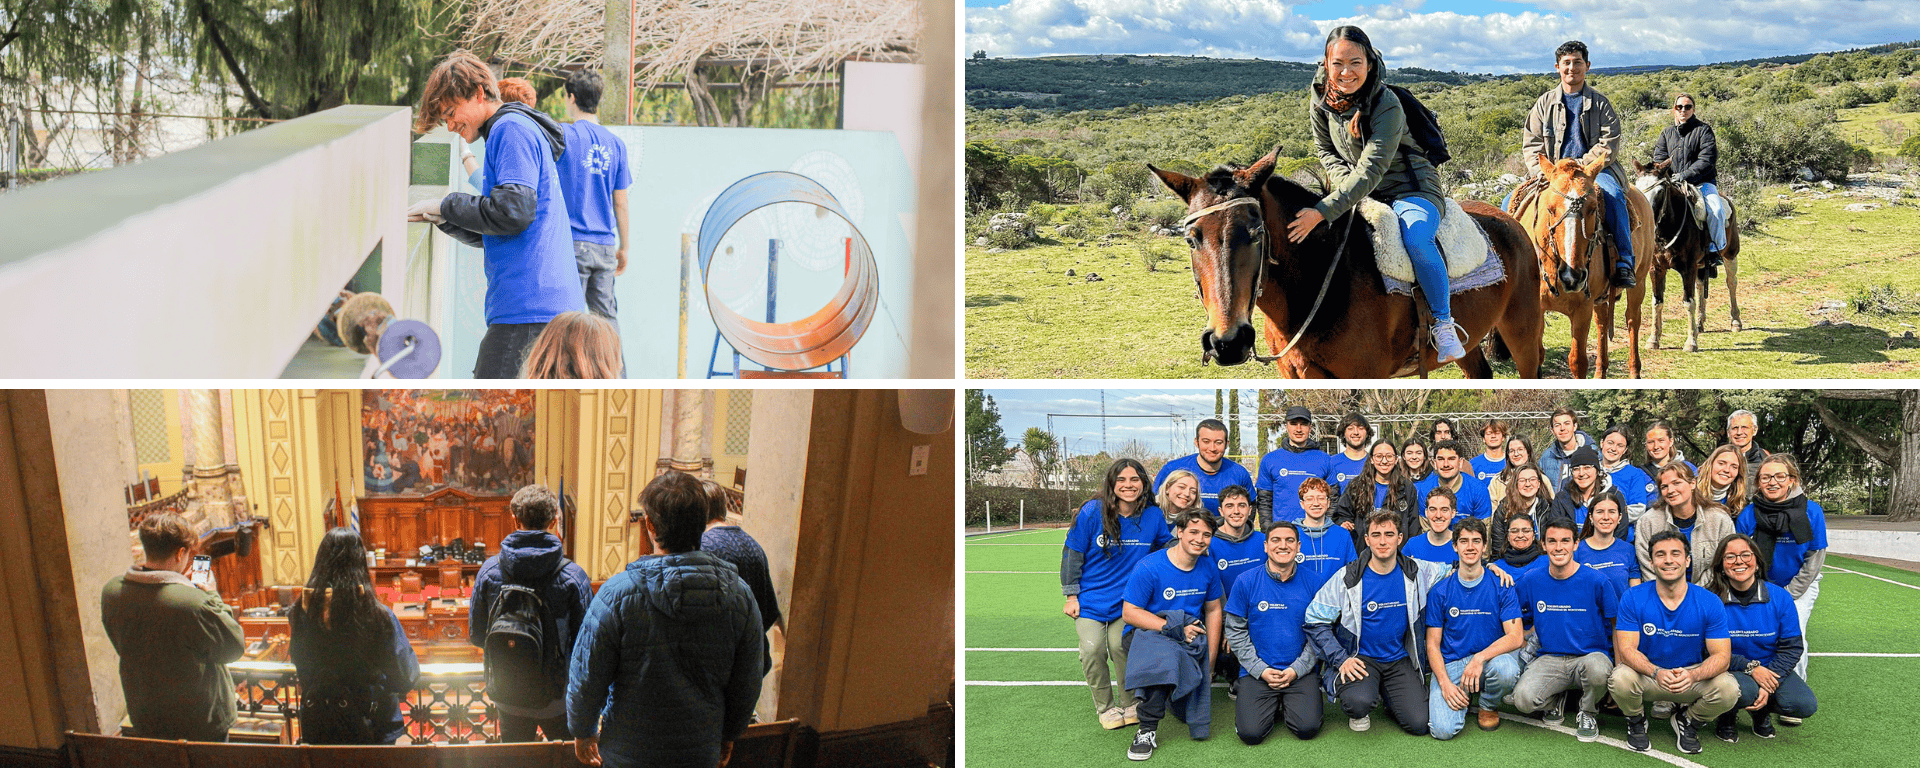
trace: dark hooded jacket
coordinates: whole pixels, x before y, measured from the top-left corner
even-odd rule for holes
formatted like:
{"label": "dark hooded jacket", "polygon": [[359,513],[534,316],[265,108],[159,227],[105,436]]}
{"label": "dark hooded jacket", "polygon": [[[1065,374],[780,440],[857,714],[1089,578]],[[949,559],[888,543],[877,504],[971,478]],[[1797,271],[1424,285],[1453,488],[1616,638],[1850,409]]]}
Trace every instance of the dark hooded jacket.
{"label": "dark hooded jacket", "polygon": [[722,743],[737,739],[746,729],[760,693],[763,673],[762,624],[753,593],[731,565],[708,552],[690,552],[642,557],[605,582],[591,605],[572,656],[567,699],[568,727],[577,738],[597,738],[604,766],[710,766],[719,764]]}
{"label": "dark hooded jacket", "polygon": [[517,584],[539,590],[552,622],[546,629],[546,643],[557,643],[559,664],[547,673],[554,697],[545,707],[529,710],[495,702],[502,710],[518,716],[549,718],[564,715],[564,694],[567,683],[566,664],[593,596],[589,578],[580,566],[564,558],[562,541],[548,531],[516,530],[502,541],[500,553],[488,559],[476,575],[471,604],[469,642],[483,647],[492,618],[489,612],[503,582]]}
{"label": "dark hooded jacket", "polygon": [[[441,213],[445,220],[438,226],[442,231],[471,246],[482,247],[481,235],[511,236],[519,234],[532,224],[539,210],[539,201],[535,190],[518,184],[500,184],[483,195],[450,193],[443,199]],[[485,139],[500,119],[509,114],[519,114],[532,120],[543,131],[556,162],[564,154],[565,136],[563,127],[548,115],[516,102],[506,102],[479,128],[479,136]]]}
{"label": "dark hooded jacket", "polygon": [[235,686],[225,665],[240,658],[244,648],[241,628],[219,596],[196,587],[180,573],[134,567],[108,581],[101,593],[101,616],[104,629],[119,657],[119,671],[130,720],[139,736],[162,739],[207,739],[228,731],[237,719]]}

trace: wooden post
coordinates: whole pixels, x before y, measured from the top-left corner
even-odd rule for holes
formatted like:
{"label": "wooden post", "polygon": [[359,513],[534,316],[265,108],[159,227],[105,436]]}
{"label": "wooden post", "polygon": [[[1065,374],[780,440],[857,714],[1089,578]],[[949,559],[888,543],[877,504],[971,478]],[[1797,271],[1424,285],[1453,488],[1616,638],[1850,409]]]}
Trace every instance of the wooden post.
{"label": "wooden post", "polygon": [[633,123],[633,106],[632,81],[633,75],[632,0],[605,0],[604,53],[602,71],[604,90],[597,117],[603,125],[629,125]]}

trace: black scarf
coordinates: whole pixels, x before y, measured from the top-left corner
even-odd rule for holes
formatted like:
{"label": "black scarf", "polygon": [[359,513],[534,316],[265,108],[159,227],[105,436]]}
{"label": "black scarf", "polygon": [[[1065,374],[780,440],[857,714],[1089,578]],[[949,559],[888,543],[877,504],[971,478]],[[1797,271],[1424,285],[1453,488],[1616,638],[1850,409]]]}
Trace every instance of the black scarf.
{"label": "black scarf", "polygon": [[1502,559],[1507,562],[1517,567],[1524,568],[1531,564],[1536,558],[1544,554],[1537,532],[1529,548],[1522,550],[1516,550],[1512,548],[1510,542]]}
{"label": "black scarf", "polygon": [[1754,538],[1757,550],[1770,557],[1774,551],[1775,543],[1782,534],[1790,534],[1794,542],[1805,543],[1812,541],[1813,536],[1807,510],[1807,500],[1803,489],[1796,488],[1794,494],[1784,502],[1774,502],[1761,495],[1755,497],[1752,502],[1756,511],[1756,528]]}

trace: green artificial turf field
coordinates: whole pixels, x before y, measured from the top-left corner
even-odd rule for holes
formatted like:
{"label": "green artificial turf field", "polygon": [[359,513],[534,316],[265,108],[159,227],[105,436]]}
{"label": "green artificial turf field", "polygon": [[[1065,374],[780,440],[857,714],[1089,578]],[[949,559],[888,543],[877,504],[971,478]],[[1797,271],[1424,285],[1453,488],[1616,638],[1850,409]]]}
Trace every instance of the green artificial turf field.
{"label": "green artificial turf field", "polygon": [[[1338,706],[1328,704],[1322,733],[1314,741],[1297,741],[1280,725],[1260,746],[1245,746],[1233,733],[1233,705],[1222,688],[1213,690],[1213,736],[1203,743],[1190,740],[1184,725],[1170,718],[1160,728],[1160,747],[1149,762],[1156,765],[1218,766],[1280,759],[1296,765],[1509,766],[1626,766],[1665,763],[1678,766],[1868,767],[1920,764],[1920,735],[1907,720],[1920,702],[1920,575],[1831,555],[1807,635],[1812,657],[1808,677],[1821,705],[1818,713],[1799,728],[1781,728],[1773,741],[1753,737],[1742,714],[1740,743],[1729,745],[1703,730],[1703,754],[1678,754],[1666,720],[1650,722],[1653,752],[1637,754],[1626,748],[1624,719],[1602,715],[1601,742],[1584,745],[1573,739],[1570,714],[1562,728],[1508,712],[1498,732],[1480,732],[1471,724],[1451,742],[1405,735],[1379,712],[1369,732],[1351,733]],[[1122,765],[1135,729],[1101,730],[1077,661],[1072,623],[1063,613],[1057,573],[1065,531],[1041,529],[968,537],[965,550],[964,700],[965,764],[971,767],[1045,765]]]}

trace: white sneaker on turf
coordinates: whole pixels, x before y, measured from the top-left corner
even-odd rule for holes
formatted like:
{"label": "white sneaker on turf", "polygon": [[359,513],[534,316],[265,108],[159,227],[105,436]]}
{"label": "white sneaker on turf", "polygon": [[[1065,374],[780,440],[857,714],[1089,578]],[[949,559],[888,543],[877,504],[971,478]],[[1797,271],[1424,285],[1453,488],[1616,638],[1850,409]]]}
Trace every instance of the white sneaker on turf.
{"label": "white sneaker on turf", "polygon": [[1349,720],[1350,730],[1354,732],[1364,732],[1370,729],[1370,716],[1368,717],[1354,718]]}

